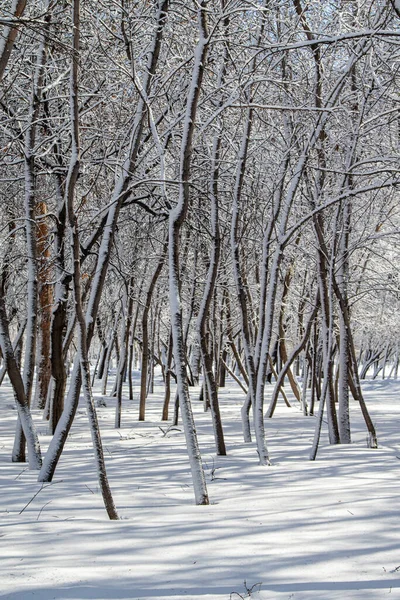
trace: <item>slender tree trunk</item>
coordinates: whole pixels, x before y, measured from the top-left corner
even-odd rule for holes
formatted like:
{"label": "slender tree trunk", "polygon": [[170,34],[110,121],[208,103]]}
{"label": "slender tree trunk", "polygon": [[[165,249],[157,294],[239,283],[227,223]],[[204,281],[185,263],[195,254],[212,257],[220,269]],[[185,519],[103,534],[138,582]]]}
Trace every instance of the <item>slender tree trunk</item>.
{"label": "slender tree trunk", "polygon": [[172,332],[171,330],[169,337],[168,349],[167,356],[165,378],[165,387],[163,408],[162,415],[162,420],[168,420],[169,405],[170,401],[171,387],[171,372],[173,353],[173,347]]}
{"label": "slender tree trunk", "polygon": [[[340,335],[339,342],[339,370],[338,393],[339,408],[338,413],[338,422],[340,441],[343,444],[351,444],[351,439],[350,417],[349,402],[349,371],[350,367],[349,344],[349,324],[346,323],[342,310],[339,310]],[[343,226],[342,237],[340,247],[340,255],[339,284],[341,291],[343,300],[348,306],[348,298],[347,285],[349,274],[349,261],[348,254],[350,223],[350,206],[347,200],[343,209]]]}
{"label": "slender tree trunk", "polygon": [[103,397],[107,395],[107,390],[108,374],[110,366],[111,358],[115,342],[116,334],[116,330],[118,326],[118,322],[120,314],[119,312],[115,319],[115,321],[110,333],[109,340],[107,347],[107,352],[104,363],[104,368],[103,373],[102,384],[101,388]]}
{"label": "slender tree trunk", "polygon": [[[287,270],[284,281],[282,298],[281,299],[281,306],[279,314],[278,328],[279,332],[279,352],[280,358],[283,364],[287,363],[288,359],[285,336],[286,336],[284,321],[285,317],[285,313],[286,301],[292,277],[293,263]],[[300,403],[301,400],[301,395],[298,384],[292,372],[290,364],[286,371],[293,394]]]}
{"label": "slender tree trunk", "polygon": [[219,224],[218,195],[218,183],[220,154],[221,136],[219,135],[214,138],[213,144],[212,165],[211,169],[212,173],[210,185],[211,209],[211,224],[212,244],[210,262],[206,279],[206,283],[200,307],[197,321],[198,339],[200,346],[202,356],[204,380],[205,391],[207,390],[210,402],[215,442],[217,455],[226,455],[226,448],[225,444],[218,398],[218,391],[217,384],[213,369],[212,358],[208,346],[208,338],[207,323],[209,316],[211,302],[214,292],[217,278],[221,247],[221,242]]}
{"label": "slender tree trunk", "polygon": [[53,287],[51,283],[51,270],[49,266],[50,256],[50,247],[49,228],[46,220],[47,208],[45,202],[38,202],[36,206],[36,210],[38,221],[37,251],[39,259],[38,281],[39,285],[39,334],[37,358],[37,378],[34,405],[40,409],[44,409],[49,389],[51,377],[50,344],[51,342],[51,316],[53,300]]}
{"label": "slender tree trunk", "polygon": [[70,163],[66,186],[66,202],[71,239],[71,252],[73,259],[73,280],[76,320],[78,325],[78,339],[79,349],[78,353],[83,385],[83,391],[86,403],[100,488],[107,513],[110,519],[114,520],[118,518],[108,481],[99,427],[92,393],[90,373],[90,366],[88,357],[87,330],[82,304],[80,257],[80,243],[77,217],[74,210],[74,199],[80,167],[78,88],[78,64],[80,49],[80,0],[73,0],[73,51],[70,90],[71,126],[72,148]]}
{"label": "slender tree trunk", "polygon": [[[17,24],[14,24],[9,26],[5,26],[0,37],[0,82],[2,79],[6,68],[18,33],[19,28]],[[13,0],[10,12],[14,20],[22,17],[26,6],[26,0]]]}
{"label": "slender tree trunk", "polygon": [[323,342],[324,368],[324,385],[326,388],[326,400],[329,435],[329,440],[331,444],[338,444],[340,441],[335,402],[333,362],[332,346],[333,328],[333,316],[332,293],[333,266],[332,259],[328,270],[327,261],[327,255],[323,241],[323,228],[321,216],[317,216],[314,220],[314,225],[318,240],[319,245],[317,250],[318,254],[318,268],[319,286],[321,301],[322,327]]}
{"label": "slender tree trunk", "polygon": [[142,350],[141,373],[140,402],[139,400],[139,421],[145,421],[145,408],[147,392],[148,371],[149,363],[149,347],[148,324],[148,317],[151,305],[152,296],[158,279],[160,275],[165,262],[168,245],[166,241],[163,247],[162,254],[152,278],[146,295],[142,318]]}
{"label": "slender tree trunk", "polygon": [[107,352],[107,345],[100,317],[97,317],[96,322],[99,339],[101,346],[99,359],[95,373],[96,378],[100,380],[103,378],[105,360]]}
{"label": "slender tree trunk", "polygon": [[[20,325],[16,336],[12,344],[12,349],[14,353],[16,363],[18,368],[20,369],[20,361],[22,350],[23,337],[26,326],[26,319],[24,319]],[[7,365],[5,359],[4,364],[0,371],[0,385],[1,385],[7,372]]]}
{"label": "slender tree trunk", "polygon": [[306,358],[307,354],[308,354],[310,342],[308,341],[306,346],[305,355],[303,363],[303,373],[302,392],[301,401],[302,409],[304,416],[308,416],[307,393],[309,374],[310,365]]}
{"label": "slender tree trunk", "polygon": [[179,255],[180,237],[180,230],[185,218],[188,209],[190,194],[189,180],[191,172],[192,144],[197,106],[202,82],[208,43],[208,35],[206,27],[206,2],[202,0],[199,3],[199,41],[196,49],[191,84],[186,104],[186,112],[181,147],[180,172],[179,199],[177,206],[170,212],[169,225],[169,290],[173,344],[179,401],[192,474],[196,505],[209,504],[205,479],[189,395],[186,365],[186,356],[184,344],[180,291]]}
{"label": "slender tree trunk", "polygon": [[249,139],[251,134],[253,115],[253,110],[248,108],[240,149],[233,198],[231,229],[231,235],[230,237],[233,262],[233,268],[237,297],[240,310],[240,318],[243,344],[245,353],[249,391],[242,409],[242,418],[244,439],[247,442],[251,440],[250,431],[249,416],[250,406],[254,407],[256,387],[256,371],[254,361],[253,335],[250,326],[251,322],[248,307],[248,300],[245,289],[243,278],[242,268],[240,262],[239,239],[239,225],[240,203],[244,180],[247,159]]}
{"label": "slender tree trunk", "polygon": [[128,362],[128,348],[130,331],[131,327],[133,306],[133,276],[127,286],[126,294],[127,296],[125,306],[125,316],[120,359],[118,365],[116,378],[117,382],[116,389],[116,401],[115,424],[115,428],[121,428],[122,392],[123,384]]}

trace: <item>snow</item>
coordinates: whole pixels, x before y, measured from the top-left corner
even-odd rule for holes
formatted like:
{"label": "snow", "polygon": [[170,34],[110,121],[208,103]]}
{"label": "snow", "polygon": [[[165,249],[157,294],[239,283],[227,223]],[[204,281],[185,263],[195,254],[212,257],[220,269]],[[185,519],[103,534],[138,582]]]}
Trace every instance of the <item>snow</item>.
{"label": "snow", "polygon": [[[172,430],[165,436],[166,424],[159,421],[163,394],[159,384],[147,407],[148,422],[137,422],[138,399],[123,402],[122,429],[113,429],[115,399],[106,398],[107,407],[98,407],[110,483],[121,520],[111,522],[107,518],[99,492],[85,408],[82,401],[52,484],[38,484],[36,473],[10,461],[16,414],[8,381],[0,387],[0,597],[8,600],[93,599],[237,600],[242,597],[258,600],[371,600],[400,598],[399,448],[400,382],[377,381],[364,384],[364,393],[379,433],[379,450],[366,449],[366,433],[358,407],[352,402],[353,443],[348,446],[328,446],[325,430],[316,463],[308,460],[315,418],[303,416],[297,407],[289,409],[279,403],[274,417],[266,422],[267,439],[273,466],[259,466],[254,445],[241,442],[240,407],[245,396],[233,382],[220,391],[221,409],[229,456],[215,457],[211,417],[195,399],[199,388],[192,393],[195,418],[211,502],[209,506],[195,506],[183,430]],[[47,426],[35,410],[35,419],[44,448],[48,443]]]}

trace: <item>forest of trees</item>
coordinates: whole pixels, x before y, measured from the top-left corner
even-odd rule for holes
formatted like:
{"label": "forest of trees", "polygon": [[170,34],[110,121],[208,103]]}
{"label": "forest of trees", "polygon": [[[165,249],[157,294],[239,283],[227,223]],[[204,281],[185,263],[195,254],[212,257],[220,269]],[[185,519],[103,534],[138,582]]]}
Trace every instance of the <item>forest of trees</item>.
{"label": "forest of trees", "polygon": [[[184,425],[197,505],[209,502],[191,406],[193,386],[201,385],[200,397],[213,422],[216,454],[227,453],[217,393],[229,376],[243,391],[243,440],[255,443],[254,460],[269,465],[265,419],[272,417],[277,402],[289,402],[285,391],[290,389],[305,416],[316,415],[311,460],[316,458],[322,421],[327,420],[330,444],[351,443],[350,402],[357,403],[364,418],[370,447],[377,447],[377,434],[363,398],[360,380],[367,376],[397,377],[400,357],[399,201],[400,83],[400,5],[388,0],[116,0],[109,2],[89,0],[2,0],[0,16],[0,383],[9,377],[19,412],[12,459],[39,470],[39,482],[52,481],[82,394],[86,404],[102,493],[110,519],[118,518],[108,485],[92,387],[100,379],[103,396],[116,396],[115,428],[122,427],[124,406],[139,396],[139,420],[146,419],[146,398],[152,391],[155,370],[161,371],[166,391],[159,418]],[[52,440],[43,458],[30,408],[43,411]],[[134,394],[131,371],[140,369],[140,390]],[[111,365],[116,369],[115,383],[107,380]]]}

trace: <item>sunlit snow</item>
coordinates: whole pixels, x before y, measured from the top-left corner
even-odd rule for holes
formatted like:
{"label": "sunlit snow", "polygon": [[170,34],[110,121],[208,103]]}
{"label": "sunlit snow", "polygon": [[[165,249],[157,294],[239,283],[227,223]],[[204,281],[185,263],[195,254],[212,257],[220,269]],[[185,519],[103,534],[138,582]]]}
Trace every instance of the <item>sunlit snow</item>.
{"label": "sunlit snow", "polygon": [[[378,451],[366,448],[366,432],[356,405],[352,405],[353,445],[329,447],[325,436],[316,463],[308,460],[315,418],[302,416],[296,406],[290,409],[280,405],[273,419],[267,421],[268,447],[274,466],[258,467],[254,444],[241,443],[240,408],[244,396],[233,382],[219,392],[229,456],[220,459],[214,455],[211,418],[195,399],[199,389],[191,392],[211,503],[207,506],[195,506],[183,431],[175,429],[166,434],[167,426],[159,421],[163,397],[161,385],[149,398],[147,423],[137,423],[138,392],[133,403],[124,399],[122,430],[113,429],[115,399],[106,399],[107,406],[98,408],[110,480],[121,521],[108,521],[99,493],[84,405],[80,407],[52,485],[36,483],[36,473],[10,461],[15,416],[9,383],[0,387],[1,420],[0,459],[1,490],[0,565],[0,597],[9,600],[91,599],[234,600],[249,598],[260,600],[371,600],[400,597],[399,447],[400,383],[376,381],[365,384],[365,395],[377,427],[380,444]],[[34,411],[43,447],[49,440],[47,426]]]}

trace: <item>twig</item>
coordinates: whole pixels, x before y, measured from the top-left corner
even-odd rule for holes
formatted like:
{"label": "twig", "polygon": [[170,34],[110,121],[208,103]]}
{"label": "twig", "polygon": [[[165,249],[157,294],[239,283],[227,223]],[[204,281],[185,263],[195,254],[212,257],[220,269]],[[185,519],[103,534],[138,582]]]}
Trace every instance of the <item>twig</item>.
{"label": "twig", "polygon": [[232,600],[233,595],[237,596],[243,600],[245,600],[245,598],[250,598],[252,595],[254,590],[258,585],[260,590],[262,583],[263,582],[259,582],[254,584],[250,587],[247,586],[246,580],[244,580],[244,586],[246,594],[246,596],[244,596],[237,592],[231,592],[230,595],[230,600]]}
{"label": "twig", "polygon": [[37,522],[39,519],[41,514],[45,507],[51,503],[53,501],[51,500],[49,501],[45,504],[43,506],[40,510],[37,517]]}
{"label": "twig", "polygon": [[244,584],[245,590],[249,597],[251,597],[252,594],[255,587],[256,588],[258,585],[260,590],[262,583],[263,582],[259,582],[254,584],[249,588],[247,585],[246,581],[245,579]]}
{"label": "twig", "polygon": [[166,437],[169,432],[174,430],[177,431],[181,432],[181,429],[177,427],[173,426],[168,427],[165,431],[161,426],[158,426],[158,427],[161,431],[163,433],[163,437]]}
{"label": "twig", "polygon": [[22,470],[17,476],[14,480],[17,480],[24,472],[28,470],[28,468],[26,468]]}
{"label": "twig", "polygon": [[59,480],[59,481],[52,483],[50,483],[46,485],[42,484],[40,488],[34,495],[30,500],[22,509],[19,513],[20,514],[22,514],[25,510],[38,495],[42,490],[52,485],[54,485],[58,483],[60,483],[64,480]]}
{"label": "twig", "polygon": [[240,380],[229,367],[225,361],[220,357],[221,362],[225,368],[228,372],[231,377],[235,380],[247,396],[248,390],[245,386],[244,386]]}
{"label": "twig", "polygon": [[44,484],[43,483],[41,487],[30,500],[23,508],[19,513],[20,514],[22,514],[24,511],[31,503],[36,497],[43,489],[44,488]]}

